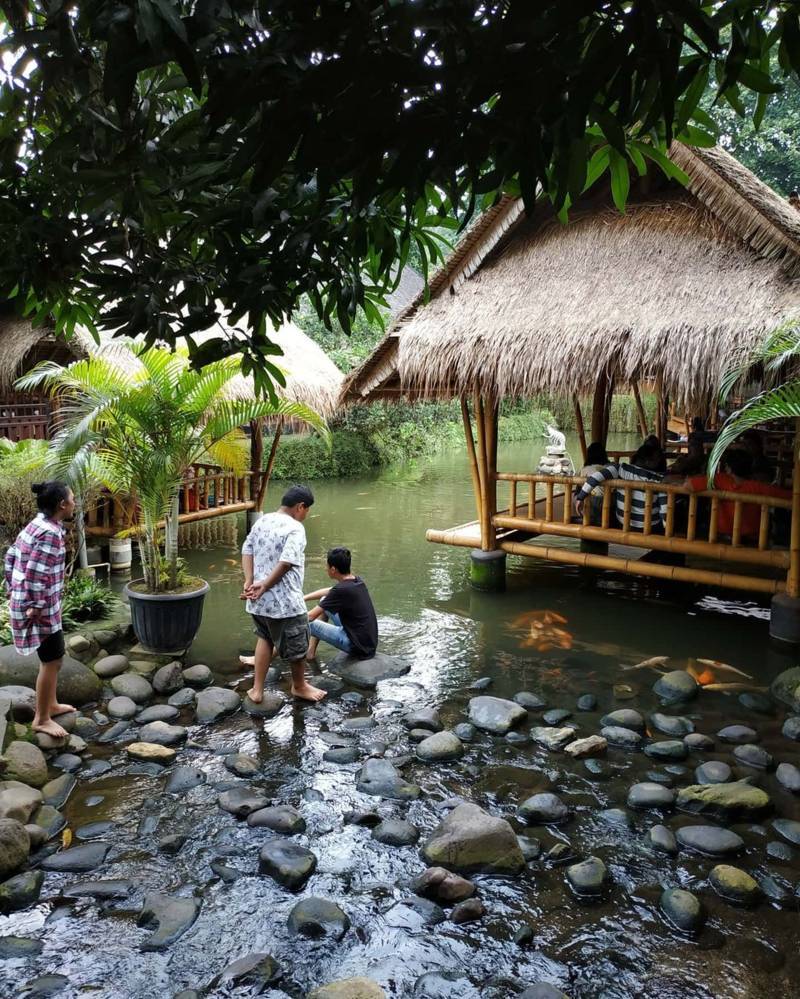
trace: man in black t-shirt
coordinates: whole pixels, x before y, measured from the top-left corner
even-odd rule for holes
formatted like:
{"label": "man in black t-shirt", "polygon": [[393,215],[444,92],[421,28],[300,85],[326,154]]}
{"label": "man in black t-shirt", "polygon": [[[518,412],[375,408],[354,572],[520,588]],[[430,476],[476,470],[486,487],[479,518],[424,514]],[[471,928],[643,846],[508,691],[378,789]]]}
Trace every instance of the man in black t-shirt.
{"label": "man in black t-shirt", "polygon": [[314,659],[320,639],[344,652],[359,658],[368,658],[374,655],[378,645],[378,630],[376,614],[366,585],[361,578],[351,573],[351,552],[346,548],[338,547],[330,550],[327,555],[327,570],[329,577],[335,581],[335,585],[315,591],[304,596],[306,601],[320,599],[319,604],[308,613],[310,638],[308,659]]}

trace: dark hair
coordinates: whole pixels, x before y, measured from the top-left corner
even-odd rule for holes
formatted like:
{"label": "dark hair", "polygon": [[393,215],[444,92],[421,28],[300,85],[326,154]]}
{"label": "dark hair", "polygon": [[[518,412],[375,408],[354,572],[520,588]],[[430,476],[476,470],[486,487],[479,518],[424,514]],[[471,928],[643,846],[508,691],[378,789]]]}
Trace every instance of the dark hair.
{"label": "dark hair", "polygon": [[725,452],[723,460],[723,465],[735,476],[746,479],[751,476],[753,463],[751,454],[743,449],[732,449]]}
{"label": "dark hair", "polygon": [[653,471],[658,471],[662,458],[662,451],[646,443],[645,443],[634,453],[630,460],[632,465]]}
{"label": "dark hair", "polygon": [[343,575],[349,574],[351,569],[351,554],[350,550],[344,547],[336,547],[329,550],[327,554],[327,564]]}
{"label": "dark hair", "polygon": [[32,484],[31,489],[36,497],[37,506],[40,511],[50,516],[56,513],[60,504],[68,498],[71,489],[66,483],[56,480],[52,480],[41,483]]}
{"label": "dark hair", "polygon": [[293,507],[302,504],[310,508],[314,502],[314,497],[312,492],[307,486],[299,485],[292,485],[285,493],[281,501],[282,506],[287,507]]}
{"label": "dark hair", "polygon": [[705,430],[705,421],[700,416],[696,416],[692,418],[691,425],[693,432],[702,434]]}
{"label": "dark hair", "polygon": [[588,446],[585,462],[587,465],[592,464],[604,465],[608,463],[608,455],[605,447],[602,442],[594,441]]}

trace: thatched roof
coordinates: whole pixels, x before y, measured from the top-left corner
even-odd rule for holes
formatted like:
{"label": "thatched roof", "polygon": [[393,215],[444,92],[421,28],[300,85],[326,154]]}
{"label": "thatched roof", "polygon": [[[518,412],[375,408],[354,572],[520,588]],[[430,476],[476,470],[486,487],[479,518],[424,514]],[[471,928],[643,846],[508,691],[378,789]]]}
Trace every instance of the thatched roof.
{"label": "thatched roof", "polygon": [[56,339],[51,328],[44,326],[33,327],[30,320],[11,315],[0,317],[0,391],[6,392],[11,389],[16,378],[40,360],[50,358],[66,363],[70,360],[83,355],[87,348],[85,339],[81,336],[76,336],[68,344],[62,339]]}
{"label": "thatched roof", "polygon": [[398,285],[386,298],[389,309],[390,320],[395,320],[424,290],[424,278],[411,265],[406,265],[401,273]]}
{"label": "thatched roof", "polygon": [[544,201],[526,218],[520,200],[505,199],[479,220],[431,282],[431,301],[423,307],[421,295],[405,311],[371,356],[347,379],[343,395],[346,401],[425,396],[446,397],[479,390],[487,395],[524,397],[540,392],[566,394],[591,392],[602,369],[612,371],[619,382],[659,379],[675,403],[690,409],[708,403],[733,355],[750,350],[774,325],[800,314],[800,214],[723,150],[692,150],[675,143],[670,155],[689,176],[688,189],[665,183],[634,189],[626,214],[617,213],[606,190],[586,199],[572,210],[569,225],[559,224]]}

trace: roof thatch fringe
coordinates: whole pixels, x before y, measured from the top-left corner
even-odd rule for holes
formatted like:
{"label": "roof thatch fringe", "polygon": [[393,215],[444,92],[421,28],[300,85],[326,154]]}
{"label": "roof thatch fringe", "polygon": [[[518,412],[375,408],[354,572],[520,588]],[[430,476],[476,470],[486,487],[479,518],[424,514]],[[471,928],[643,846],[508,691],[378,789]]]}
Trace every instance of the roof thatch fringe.
{"label": "roof thatch fringe", "polygon": [[800,273],[800,214],[774,191],[728,153],[718,147],[706,149],[689,148],[678,142],[673,142],[669,156],[689,177],[688,189],[761,256],[785,259],[787,266],[795,274]]}

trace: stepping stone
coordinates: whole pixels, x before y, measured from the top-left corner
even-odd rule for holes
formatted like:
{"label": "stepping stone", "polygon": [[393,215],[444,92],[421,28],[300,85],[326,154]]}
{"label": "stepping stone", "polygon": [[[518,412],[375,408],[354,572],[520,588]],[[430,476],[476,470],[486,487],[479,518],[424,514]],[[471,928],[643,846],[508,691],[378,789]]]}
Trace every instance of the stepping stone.
{"label": "stepping stone", "polygon": [[261,794],[248,788],[235,788],[221,793],[217,799],[219,807],[241,819],[245,819],[252,813],[268,807],[269,800]]}
{"label": "stepping stone", "polygon": [[66,803],[77,783],[76,778],[71,774],[65,773],[44,785],[42,789],[42,799],[43,803],[51,806],[56,809],[61,809]]}
{"label": "stepping stone", "polygon": [[695,773],[695,777],[698,784],[714,784],[725,783],[733,779],[733,774],[731,768],[727,763],[719,761],[707,761],[696,768]]}
{"label": "stepping stone", "polygon": [[111,684],[112,689],[116,695],[129,698],[137,704],[145,704],[152,699],[154,693],[151,684],[143,677],[135,673],[125,673],[112,677]]}
{"label": "stepping stone", "polygon": [[491,696],[479,696],[471,699],[468,706],[469,720],[475,727],[499,735],[505,735],[513,728],[527,720],[527,712],[519,703]]}
{"label": "stepping stone", "polygon": [[641,745],[643,738],[641,734],[631,729],[619,726],[606,726],[601,729],[600,735],[611,745],[627,749],[638,749]]}
{"label": "stepping stone", "polygon": [[521,803],[518,809],[518,816],[529,825],[541,825],[560,824],[568,820],[571,814],[569,809],[557,795],[548,792],[544,792],[533,795]]}
{"label": "stepping stone", "polygon": [[155,928],[155,932],[143,942],[140,948],[143,952],[161,951],[169,947],[177,940],[192,926],[200,912],[201,900],[197,898],[170,896],[155,892],[149,892],[145,897],[141,912],[138,919],[138,925],[147,928]]}
{"label": "stepping stone", "polygon": [[434,708],[423,708],[406,714],[401,720],[404,726],[408,729],[424,729],[431,733],[442,732],[443,726],[440,719],[438,710]]}
{"label": "stepping stone", "polygon": [[177,754],[175,750],[169,747],[158,744],[143,742],[135,742],[126,747],[126,754],[133,759],[148,763],[154,763],[160,766],[167,766],[175,761]]}
{"label": "stepping stone", "polygon": [[761,890],[758,884],[750,875],[738,868],[727,865],[718,865],[712,869],[709,875],[709,882],[719,896],[732,903],[744,905],[753,905],[761,895]]}
{"label": "stepping stone", "polygon": [[589,693],[581,695],[577,700],[576,705],[577,710],[584,712],[589,712],[594,711],[597,707],[597,698],[594,694]]}
{"label": "stepping stone", "polygon": [[462,901],[474,895],[477,889],[473,882],[441,867],[431,867],[412,880],[410,887],[415,894],[435,901],[445,905],[452,905]]}
{"label": "stepping stone", "polygon": [[376,720],[371,716],[356,716],[358,717],[349,718],[342,722],[342,729],[349,732],[355,732],[368,731],[378,726]]}
{"label": "stepping stone", "polygon": [[188,687],[183,687],[168,698],[167,703],[168,705],[179,709],[194,704],[196,699],[195,691]]}
{"label": "stepping stone", "polygon": [[41,866],[44,870],[62,872],[72,872],[83,873],[91,871],[102,865],[110,849],[110,843],[97,842],[71,848],[49,856],[43,860]]}
{"label": "stepping stone", "polygon": [[731,725],[723,728],[717,733],[717,737],[726,742],[735,744],[754,743],[759,741],[758,733],[753,729],[744,725]]}
{"label": "stepping stone", "polygon": [[287,805],[278,805],[260,809],[250,813],[247,817],[247,824],[252,827],[260,827],[267,828],[286,836],[294,835],[302,833],[306,830],[306,823],[303,817],[293,808]]}
{"label": "stepping stone", "polygon": [[83,779],[88,780],[106,774],[112,769],[111,764],[105,760],[90,760],[79,776]]}
{"label": "stepping stone", "polygon": [[688,754],[687,746],[680,740],[663,740],[661,741],[652,742],[645,746],[644,752],[648,757],[656,759],[679,760],[685,759]]}
{"label": "stepping stone", "polygon": [[287,922],[289,932],[313,938],[330,937],[336,941],[341,940],[350,927],[350,920],[343,910],[333,902],[312,896],[304,899],[297,903],[290,912]]}
{"label": "stepping stone", "polygon": [[643,732],[645,728],[645,721],[642,715],[638,711],[628,708],[624,708],[613,711],[602,717],[600,723],[601,727],[619,727],[632,730],[638,732]]}
{"label": "stepping stone", "polygon": [[70,753],[65,753],[57,756],[52,762],[52,766],[57,769],[70,773],[79,770],[83,764],[81,757]]}
{"label": "stepping stone", "polygon": [[324,752],[322,757],[324,761],[339,764],[341,765],[355,763],[360,759],[361,754],[357,747],[343,747],[330,749]]}
{"label": "stepping stone", "polygon": [[41,870],[25,871],[10,878],[0,883],[0,913],[7,913],[20,910],[32,905],[38,900],[44,880],[44,875]]}
{"label": "stepping stone", "polygon": [[213,674],[207,665],[199,664],[183,669],[183,681],[188,687],[201,688],[209,686],[213,683]]}
{"label": "stepping stone", "polygon": [[539,695],[533,692],[527,691],[521,691],[514,695],[513,700],[528,711],[537,711],[545,709],[548,703]]}
{"label": "stepping stone", "polygon": [[174,693],[179,690],[184,686],[184,679],[182,671],[182,664],[178,661],[174,661],[159,668],[154,674],[152,680],[152,685],[156,692],[162,695],[168,695]]}
{"label": "stepping stone", "polygon": [[114,677],[125,673],[128,669],[128,659],[122,655],[111,655],[102,658],[97,661],[92,668],[98,677],[105,679],[110,679]]}
{"label": "stepping stone", "polygon": [[180,766],[173,769],[168,775],[164,787],[164,792],[172,794],[182,794],[189,790],[200,785],[205,784],[206,780],[206,775],[203,770],[189,766]]}
{"label": "stepping stone", "polygon": [[423,858],[432,866],[446,866],[462,873],[481,872],[499,874],[516,874],[525,868],[525,860],[513,829],[506,820],[491,815],[475,804],[464,802],[453,809],[432,832],[422,850]]}
{"label": "stepping stone", "polygon": [[694,733],[695,729],[694,723],[688,718],[684,716],[672,716],[657,712],[651,714],[649,721],[652,728],[664,734],[678,738]]}
{"label": "stepping stone", "polygon": [[648,833],[648,838],[651,844],[654,848],[671,855],[678,854],[678,848],[675,836],[666,826],[659,824],[652,827]]}
{"label": "stepping stone", "polygon": [[443,731],[429,735],[420,742],[416,750],[417,757],[422,761],[431,763],[453,761],[461,758],[464,753],[464,748],[461,742],[453,732]]}
{"label": "stepping stone", "polygon": [[248,778],[256,776],[260,770],[260,765],[258,760],[253,757],[246,754],[236,753],[225,756],[224,763],[226,768],[237,776],[244,778]]}
{"label": "stepping stone", "polygon": [[673,807],[675,799],[675,792],[670,788],[656,782],[642,782],[634,785],[630,788],[627,799],[627,804],[631,807],[641,809],[669,809]]}
{"label": "stepping stone", "polygon": [[655,682],[653,690],[663,703],[668,704],[677,703],[689,700],[695,697],[699,689],[697,681],[686,671],[675,670],[663,675]]}
{"label": "stepping stone", "polygon": [[357,746],[357,742],[352,736],[326,731],[318,733],[318,738],[327,745],[334,748],[352,747]]}
{"label": "stepping stone", "polygon": [[373,828],[371,836],[375,840],[385,845],[397,847],[411,846],[417,843],[420,834],[416,826],[407,821],[394,819],[386,819]]}
{"label": "stepping stone", "polygon": [[400,658],[377,653],[373,657],[366,659],[358,659],[344,653],[340,653],[327,664],[328,671],[340,677],[352,685],[364,689],[374,689],[381,680],[398,678],[407,674],[410,670],[410,663]]}
{"label": "stepping stone", "polygon": [[201,724],[209,724],[235,712],[241,707],[241,700],[236,692],[225,688],[215,687],[209,687],[196,694],[196,721]]}
{"label": "stepping stone", "polygon": [[778,781],[785,789],[795,793],[800,793],[800,768],[790,763],[780,763],[777,768],[775,775]]}
{"label": "stepping stone", "polygon": [[687,849],[710,856],[720,856],[738,853],[744,849],[744,842],[741,837],[729,830],[718,827],[705,825],[681,827],[677,832],[676,836],[678,844]]}
{"label": "stepping stone", "polygon": [[586,860],[568,867],[566,871],[567,882],[577,895],[598,895],[603,891],[607,878],[607,871],[606,866],[600,858],[590,857]]}
{"label": "stepping stone", "polygon": [[164,746],[176,746],[182,744],[187,739],[187,730],[182,726],[169,724],[163,721],[154,721],[144,726],[140,732],[140,742],[152,743]]}
{"label": "stepping stone", "polygon": [[107,703],[107,710],[110,716],[115,718],[127,720],[133,718],[139,710],[138,706],[130,697],[124,696],[115,696]]}
{"label": "stepping stone", "polygon": [[709,736],[695,732],[685,736],[683,740],[685,744],[690,751],[710,751],[714,749],[714,741]]}
{"label": "stepping stone", "polygon": [[751,820],[759,817],[770,808],[771,802],[768,794],[761,789],[746,783],[736,782],[706,785],[692,785],[678,790],[676,805],[678,809],[689,813],[707,816],[726,823],[742,820]]}
{"label": "stepping stone", "polygon": [[252,701],[249,696],[245,695],[242,702],[243,710],[248,714],[255,717],[271,718],[277,715],[289,700],[282,692],[265,690],[262,701],[257,703]]}
{"label": "stepping stone", "polygon": [[437,925],[445,921],[446,917],[444,910],[432,900],[411,896],[401,900],[391,907],[382,917],[387,926],[409,932],[418,932],[424,928]]}
{"label": "stepping stone", "polygon": [[120,739],[131,727],[131,722],[128,720],[120,720],[113,725],[99,736],[96,741],[100,744],[106,744],[114,742]]}
{"label": "stepping stone", "polygon": [[540,726],[530,729],[530,735],[531,739],[538,744],[549,750],[559,750],[564,749],[567,744],[575,741],[575,729],[571,727],[554,728]]}
{"label": "stepping stone", "polygon": [[572,712],[566,709],[552,709],[547,711],[543,714],[542,719],[546,725],[556,727],[561,725],[561,723],[572,717]]}
{"label": "stepping stone", "polygon": [[94,880],[78,882],[64,889],[62,894],[67,897],[77,898],[82,897],[90,897],[103,900],[128,897],[134,889],[134,882],[130,880],[118,879],[110,879],[108,880]]}
{"label": "stepping stone", "polygon": [[450,920],[455,924],[461,924],[481,919],[485,913],[485,908],[482,902],[476,898],[472,898],[456,905],[453,909],[450,915]]}
{"label": "stepping stone", "polygon": [[783,818],[779,818],[772,821],[772,826],[779,835],[794,846],[800,846],[800,821]]}
{"label": "stepping stone", "polygon": [[171,721],[178,717],[180,713],[176,706],[168,704],[157,704],[146,708],[135,716],[135,721],[139,724],[145,725],[149,723],[158,721],[165,722]]}
{"label": "stepping stone", "polygon": [[362,767],[357,776],[357,790],[363,793],[387,799],[398,800],[414,800],[420,796],[420,787],[407,783],[394,765],[388,759],[368,759]]}
{"label": "stepping stone", "polygon": [[688,933],[693,933],[700,929],[704,920],[704,915],[701,903],[695,895],[688,891],[678,888],[670,888],[663,892],[660,899],[660,907],[671,924],[680,931]]}
{"label": "stepping stone", "polygon": [[317,868],[317,858],[314,853],[290,840],[283,838],[276,838],[267,842],[262,848],[259,855],[259,868],[261,873],[269,876],[288,890],[300,890]]}
{"label": "stepping stone", "polygon": [[735,746],[733,751],[733,755],[739,763],[751,767],[761,769],[767,769],[771,768],[774,762],[773,757],[765,750],[757,745],[749,744],[744,744]]}
{"label": "stepping stone", "polygon": [[116,827],[116,823],[112,821],[99,821],[82,825],[75,830],[75,838],[81,842],[91,840],[111,834]]}

